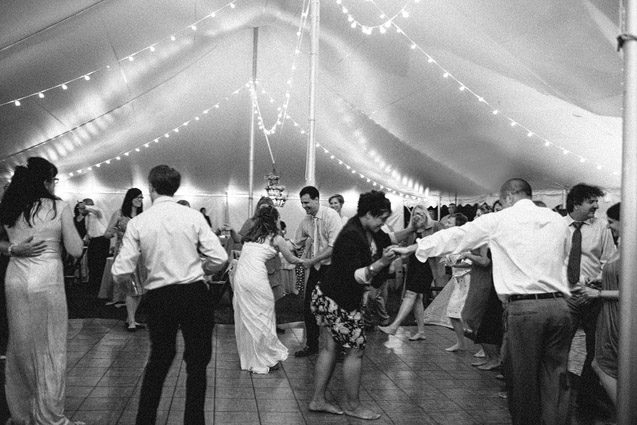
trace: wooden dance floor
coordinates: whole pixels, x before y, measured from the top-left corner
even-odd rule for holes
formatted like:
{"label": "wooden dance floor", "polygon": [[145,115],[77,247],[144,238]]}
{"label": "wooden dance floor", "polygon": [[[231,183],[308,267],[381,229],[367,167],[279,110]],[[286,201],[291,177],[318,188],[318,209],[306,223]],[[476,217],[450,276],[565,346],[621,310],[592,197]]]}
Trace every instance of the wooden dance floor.
{"label": "wooden dance floor", "polygon": [[[361,393],[362,402],[382,413],[382,418],[373,422],[357,420],[349,417],[309,412],[307,406],[311,393],[315,356],[308,358],[295,358],[292,353],[300,346],[301,328],[288,329],[280,338],[292,354],[282,368],[267,375],[254,375],[240,370],[232,325],[216,325],[213,338],[213,356],[208,368],[208,386],[206,404],[207,424],[274,424],[279,425],[372,423],[377,424],[510,424],[506,401],[498,396],[504,384],[495,377],[497,372],[481,371],[471,366],[477,347],[463,353],[448,353],[443,350],[456,341],[452,330],[437,326],[427,326],[427,341],[410,342],[407,338],[412,328],[402,328],[397,336],[388,337],[377,331],[368,333],[369,343],[365,354]],[[66,407],[68,417],[95,425],[134,424],[143,370],[149,350],[147,331],[126,332],[122,322],[108,319],[72,319],[69,330],[67,396]],[[179,352],[164,386],[157,425],[181,424],[183,419],[186,372],[182,360],[183,346],[180,335]],[[332,396],[337,401],[343,398],[341,367],[339,362],[330,389]]]}

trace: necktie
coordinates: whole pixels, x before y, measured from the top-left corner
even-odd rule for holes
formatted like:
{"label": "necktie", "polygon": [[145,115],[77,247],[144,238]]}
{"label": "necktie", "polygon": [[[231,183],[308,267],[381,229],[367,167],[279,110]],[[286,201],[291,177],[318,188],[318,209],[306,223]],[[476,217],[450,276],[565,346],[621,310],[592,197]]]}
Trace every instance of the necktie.
{"label": "necktie", "polygon": [[[314,258],[318,255],[319,251],[319,229],[318,218],[314,217],[313,218],[313,231],[312,254],[312,258]],[[320,266],[320,263],[317,263],[313,266],[317,269],[317,271]]]}
{"label": "necktie", "polygon": [[572,240],[567,269],[568,282],[572,285],[574,285],[578,283],[580,275],[581,255],[582,254],[581,247],[582,240],[581,227],[584,223],[582,222],[573,222],[572,224],[575,229],[572,236]]}

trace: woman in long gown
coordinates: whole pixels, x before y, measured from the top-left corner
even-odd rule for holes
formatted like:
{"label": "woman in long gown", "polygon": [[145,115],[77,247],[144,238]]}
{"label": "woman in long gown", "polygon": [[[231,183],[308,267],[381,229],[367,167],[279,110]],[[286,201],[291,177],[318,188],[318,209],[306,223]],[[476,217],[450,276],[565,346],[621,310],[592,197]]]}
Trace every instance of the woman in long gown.
{"label": "woman in long gown", "polygon": [[288,350],[278,339],[275,326],[275,305],[274,296],[268,280],[266,261],[276,256],[280,251],[289,263],[296,264],[302,261],[292,255],[285,240],[279,233],[279,214],[275,207],[267,205],[258,209],[254,217],[254,224],[245,237],[243,248],[234,273],[234,293],[233,302],[236,340],[242,370],[246,370],[264,375],[274,368],[278,368],[279,362],[287,359]]}
{"label": "woman in long gown", "polygon": [[[115,235],[117,238],[114,255],[116,257],[121,247],[124,234],[129,220],[143,212],[143,196],[141,190],[137,188],[131,188],[126,193],[121,208],[113,213],[104,236],[109,239]],[[132,279],[122,286],[115,285],[113,297],[113,301],[120,301],[123,294],[125,300],[127,315],[126,328],[129,332],[133,332],[138,328],[144,326],[135,321],[135,315],[141,300],[141,297],[144,291],[142,285],[147,275],[143,262],[139,260],[136,272],[133,274]]]}
{"label": "woman in long gown", "polygon": [[63,281],[62,244],[69,254],[79,258],[82,252],[82,242],[74,226],[71,208],[54,195],[57,171],[55,166],[43,158],[29,158],[26,166],[17,166],[15,173],[0,202],[0,250],[11,257],[5,280],[9,334],[6,369],[6,396],[11,416],[8,424],[22,425],[43,424],[66,425],[83,423],[70,421],[64,414],[67,330],[67,307]]}

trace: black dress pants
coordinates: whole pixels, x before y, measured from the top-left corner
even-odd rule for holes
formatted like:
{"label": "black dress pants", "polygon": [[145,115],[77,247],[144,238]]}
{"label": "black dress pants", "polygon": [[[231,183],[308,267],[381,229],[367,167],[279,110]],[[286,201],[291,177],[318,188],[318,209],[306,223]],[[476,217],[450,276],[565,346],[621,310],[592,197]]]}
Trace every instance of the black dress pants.
{"label": "black dress pants", "polygon": [[204,408],[206,388],[206,368],[211,358],[212,346],[212,333],[214,325],[214,316],[212,298],[208,287],[203,281],[186,284],[176,284],[149,291],[145,296],[148,310],[148,318],[147,322],[151,344],[150,358],[146,366],[142,385],[136,425],[154,425],[163,385],[176,353],[176,338],[178,329],[181,328],[185,346],[183,357],[186,365],[187,376],[186,383],[186,402],[184,416],[184,424],[193,425],[205,425]]}
{"label": "black dress pants", "polygon": [[312,351],[317,351],[319,346],[319,328],[316,322],[316,318],[312,312],[310,306],[313,292],[317,284],[322,280],[330,266],[328,265],[321,265],[318,270],[314,267],[310,267],[304,295],[304,303],[303,307],[305,328],[306,330],[306,346]]}
{"label": "black dress pants", "polygon": [[89,275],[89,285],[93,288],[99,288],[102,278],[107,258],[109,254],[110,246],[110,240],[104,237],[90,238],[87,249],[87,263]]}

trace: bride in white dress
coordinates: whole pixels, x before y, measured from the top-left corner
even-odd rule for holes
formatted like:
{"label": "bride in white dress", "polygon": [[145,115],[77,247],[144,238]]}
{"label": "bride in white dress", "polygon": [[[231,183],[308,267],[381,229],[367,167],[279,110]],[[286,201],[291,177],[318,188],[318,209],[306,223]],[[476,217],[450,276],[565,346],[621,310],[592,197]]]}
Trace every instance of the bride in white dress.
{"label": "bride in white dress", "polygon": [[244,244],[233,276],[234,288],[233,302],[236,340],[242,370],[246,370],[263,375],[279,367],[279,362],[286,360],[288,356],[288,350],[277,337],[275,326],[275,299],[269,283],[265,262],[281,252],[286,260],[293,265],[302,261],[292,254],[285,239],[279,234],[279,214],[275,207],[267,205],[260,208],[255,215],[254,224],[244,239]]}

